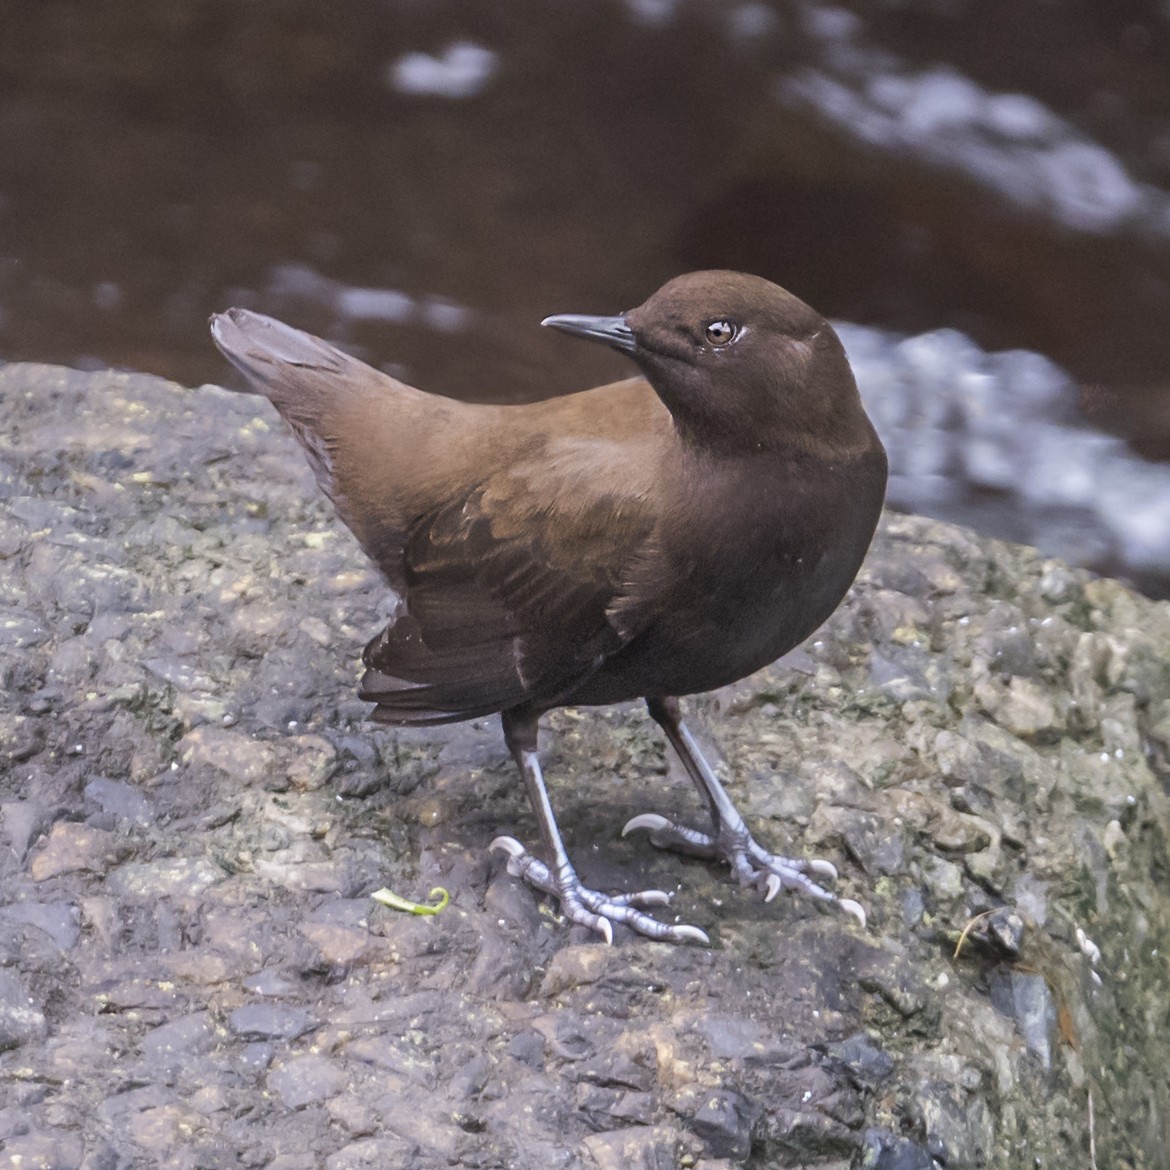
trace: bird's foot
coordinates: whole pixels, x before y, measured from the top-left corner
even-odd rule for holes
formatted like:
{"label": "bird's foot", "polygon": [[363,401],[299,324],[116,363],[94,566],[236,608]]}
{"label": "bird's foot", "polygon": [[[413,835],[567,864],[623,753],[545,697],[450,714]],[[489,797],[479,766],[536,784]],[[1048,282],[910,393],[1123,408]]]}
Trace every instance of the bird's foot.
{"label": "bird's foot", "polygon": [[865,926],[866,916],[863,907],[853,899],[842,898],[820,885],[811,875],[835,881],[838,872],[831,862],[818,859],[793,859],[772,854],[758,845],[746,827],[734,829],[721,828],[714,833],[708,833],[675,823],[658,814],[646,813],[633,818],[623,827],[623,836],[637,829],[648,829],[651,842],[657,846],[708,859],[725,860],[740,883],[754,885],[764,892],[764,902],[771,901],[782,888],[794,890],[821,900],[834,903]]}
{"label": "bird's foot", "polygon": [[528,852],[520,842],[508,836],[501,836],[492,841],[489,848],[507,854],[507,872],[559,900],[563,914],[569,921],[586,926],[600,933],[608,945],[613,943],[613,922],[623,923],[639,933],[654,939],[673,942],[692,940],[708,945],[709,937],[695,926],[663,924],[637,908],[669,905],[670,895],[660,890],[649,890],[617,895],[606,895],[584,886],[571,866],[566,866],[558,873]]}

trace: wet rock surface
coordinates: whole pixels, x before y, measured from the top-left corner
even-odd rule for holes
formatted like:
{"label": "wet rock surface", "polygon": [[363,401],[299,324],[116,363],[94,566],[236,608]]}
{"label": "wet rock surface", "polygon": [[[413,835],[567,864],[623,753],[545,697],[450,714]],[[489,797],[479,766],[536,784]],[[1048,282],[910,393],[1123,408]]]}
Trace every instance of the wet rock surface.
{"label": "wet rock surface", "polygon": [[[786,896],[766,906],[718,870],[617,836],[626,817],[651,809],[698,821],[698,802],[640,709],[558,712],[547,718],[548,774],[581,877],[600,888],[676,890],[669,913],[709,931],[713,947],[663,946],[619,931],[613,948],[565,925],[485,851],[497,832],[537,835],[493,720],[416,733],[367,726],[354,692],[358,653],[385,613],[385,590],[318,493],[295,445],[261,400],[129,375],[8,365],[0,371],[0,1141],[8,1165],[63,1167],[703,1167],[953,1167],[1168,1165],[1170,872],[1170,608],[1031,552],[918,518],[888,517],[855,591],[826,627],[781,664],[688,706],[761,840],[835,861],[842,891],[868,907],[869,929]],[[441,884],[452,903],[430,919],[397,913],[367,899],[382,884],[421,902]]]}

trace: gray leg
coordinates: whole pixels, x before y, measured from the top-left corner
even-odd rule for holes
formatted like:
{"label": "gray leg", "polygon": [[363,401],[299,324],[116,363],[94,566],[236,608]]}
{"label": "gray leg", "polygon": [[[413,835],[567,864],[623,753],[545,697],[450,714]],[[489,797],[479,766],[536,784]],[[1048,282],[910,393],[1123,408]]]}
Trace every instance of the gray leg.
{"label": "gray leg", "polygon": [[756,843],[742,818],[711,769],[681,717],[678,700],[673,698],[646,699],[649,713],[662,728],[709,809],[714,827],[710,833],[675,824],[659,814],[643,814],[626,823],[623,834],[639,828],[649,829],[652,843],[704,858],[726,860],[740,883],[753,884],[765,892],[765,901],[769,901],[783,888],[793,889],[822,900],[833,902],[865,924],[865,912],[857,902],[839,897],[813,880],[810,874],[835,880],[837,869],[828,861],[792,859],[771,854]]}
{"label": "gray leg", "polygon": [[551,806],[537,751],[537,732],[538,714],[510,711],[502,714],[505,739],[523,777],[532,806],[538,820],[549,865],[533,856],[514,838],[503,836],[496,838],[489,847],[507,853],[509,872],[559,900],[562,911],[570,921],[590,927],[603,935],[607,943],[612,943],[612,922],[620,922],[651,938],[670,941],[696,940],[705,944],[710,941],[704,932],[693,926],[663,924],[636,908],[640,906],[661,906],[669,903],[669,895],[662,891],[650,890],[623,895],[604,895],[582,885],[568,856]]}

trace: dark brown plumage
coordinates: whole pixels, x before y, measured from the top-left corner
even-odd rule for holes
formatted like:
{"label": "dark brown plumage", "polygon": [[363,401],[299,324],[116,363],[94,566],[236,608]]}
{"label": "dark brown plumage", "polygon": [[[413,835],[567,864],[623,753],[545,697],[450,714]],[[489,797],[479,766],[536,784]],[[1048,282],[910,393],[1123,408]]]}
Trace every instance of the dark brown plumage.
{"label": "dark brown plumage", "polygon": [[646,376],[524,406],[467,405],[418,391],[355,360],[324,342],[254,313],[234,309],[212,319],[215,343],[292,425],[327,495],[400,598],[391,624],[365,648],[361,696],[375,704],[373,719],[394,724],[434,724],[500,713],[541,823],[551,867],[502,837],[512,871],[560,897],[566,915],[611,935],[609,920],[623,921],[656,938],[702,937],[693,927],[666,927],[636,908],[665,899],[657,890],[611,899],[581,887],[564,851],[540,773],[535,730],[541,712],[561,704],[606,704],[644,696],[708,803],[715,825],[710,833],[682,828],[650,813],[626,826],[649,828],[654,842],[729,861],[738,876],[774,892],[784,884],[836,901],[807,875],[833,873],[828,863],[774,858],[757,846],[687,734],[674,697],[726,685],[779,657],[815,630],[839,603],[861,564],[880,513],[886,478],[885,454],[862,407],[841,343],[827,322],[799,299],[762,279],[726,271],[678,277],[624,318],[552,317],[544,323],[615,346],[630,355]]}

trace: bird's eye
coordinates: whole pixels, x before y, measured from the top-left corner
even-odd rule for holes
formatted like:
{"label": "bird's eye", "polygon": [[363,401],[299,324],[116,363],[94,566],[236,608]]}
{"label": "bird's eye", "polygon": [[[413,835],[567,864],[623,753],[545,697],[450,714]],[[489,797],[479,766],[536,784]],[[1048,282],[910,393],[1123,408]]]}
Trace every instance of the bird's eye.
{"label": "bird's eye", "polygon": [[720,319],[712,322],[707,325],[705,333],[707,341],[714,346],[724,346],[734,340],[738,333],[738,327],[732,322]]}

